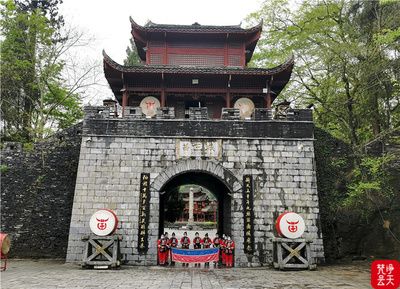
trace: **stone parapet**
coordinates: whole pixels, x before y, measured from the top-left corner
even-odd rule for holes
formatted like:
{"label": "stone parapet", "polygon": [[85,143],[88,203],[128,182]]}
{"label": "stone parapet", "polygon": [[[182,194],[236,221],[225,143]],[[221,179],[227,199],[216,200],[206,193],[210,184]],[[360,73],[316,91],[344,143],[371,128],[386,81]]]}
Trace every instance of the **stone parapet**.
{"label": "stone parapet", "polygon": [[142,111],[142,109],[141,107],[137,107],[127,106],[124,110],[124,118],[129,119],[141,119],[145,117]]}
{"label": "stone parapet", "polygon": [[208,119],[208,111],[207,107],[190,107],[189,110],[189,119],[192,120],[203,120]]}
{"label": "stone parapet", "polygon": [[271,109],[263,108],[255,108],[253,115],[253,119],[256,120],[272,120],[273,118],[273,114]]}
{"label": "stone parapet", "polygon": [[224,120],[240,120],[240,110],[235,108],[222,108],[222,113],[221,118]]}
{"label": "stone parapet", "polygon": [[175,117],[175,111],[174,107],[158,107],[156,113],[156,119],[174,119]]}
{"label": "stone parapet", "polygon": [[191,137],[241,138],[274,138],[297,139],[312,139],[314,126],[312,122],[301,121],[277,121],[273,120],[265,121],[260,121],[248,120],[244,121],[222,120],[193,120],[185,119],[183,120],[173,119],[87,119],[83,131],[85,135],[133,136],[136,137],[147,137],[151,136],[168,137],[180,137],[184,136]]}

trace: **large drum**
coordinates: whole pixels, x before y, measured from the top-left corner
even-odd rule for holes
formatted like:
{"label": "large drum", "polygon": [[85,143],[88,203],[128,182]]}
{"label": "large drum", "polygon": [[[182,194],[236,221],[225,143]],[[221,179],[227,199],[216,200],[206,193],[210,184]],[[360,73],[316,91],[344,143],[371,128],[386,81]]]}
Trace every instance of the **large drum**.
{"label": "large drum", "polygon": [[90,228],[93,233],[99,236],[107,236],[112,234],[117,228],[118,223],[118,219],[115,213],[112,211],[108,209],[102,209],[100,210],[95,212],[92,216],[90,220]]}
{"label": "large drum", "polygon": [[8,235],[4,233],[0,233],[0,257],[5,256],[9,253],[11,245],[11,243],[10,239]]}
{"label": "large drum", "polygon": [[305,224],[304,220],[299,214],[292,212],[286,212],[282,214],[277,218],[275,226],[277,231],[280,236],[292,239],[300,238],[304,232],[305,230]]}
{"label": "large drum", "polygon": [[253,101],[248,98],[241,98],[237,100],[234,105],[234,108],[239,109],[241,119],[245,119],[250,118],[254,110],[255,106],[253,102]]}

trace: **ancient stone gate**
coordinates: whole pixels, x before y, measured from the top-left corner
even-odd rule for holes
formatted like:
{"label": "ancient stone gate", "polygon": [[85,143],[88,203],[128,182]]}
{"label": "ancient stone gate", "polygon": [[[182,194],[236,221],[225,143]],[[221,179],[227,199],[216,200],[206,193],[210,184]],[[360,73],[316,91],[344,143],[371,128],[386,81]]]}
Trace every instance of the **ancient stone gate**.
{"label": "ancient stone gate", "polygon": [[[98,209],[109,208],[115,211],[120,221],[116,234],[123,235],[122,254],[129,264],[153,265],[157,263],[156,243],[160,230],[160,207],[163,191],[171,184],[183,183],[188,178],[205,185],[212,184],[221,192],[223,222],[218,229],[229,233],[236,242],[235,262],[237,266],[254,266],[272,263],[272,238],[275,234],[274,223],[276,216],[285,210],[292,210],[302,215],[306,222],[306,238],[312,239],[312,256],[318,260],[323,258],[322,236],[319,227],[319,213],[313,147],[313,125],[310,111],[301,111],[304,117],[280,120],[233,120],[145,119],[113,118],[104,107],[88,107],[86,111],[69,238],[67,261],[81,261],[84,245],[80,237],[90,234],[89,218]],[[246,219],[245,184],[251,181],[251,219]],[[149,188],[145,193],[148,197],[141,194],[144,185],[143,180],[148,182]],[[145,246],[141,248],[141,239],[146,241]]]}

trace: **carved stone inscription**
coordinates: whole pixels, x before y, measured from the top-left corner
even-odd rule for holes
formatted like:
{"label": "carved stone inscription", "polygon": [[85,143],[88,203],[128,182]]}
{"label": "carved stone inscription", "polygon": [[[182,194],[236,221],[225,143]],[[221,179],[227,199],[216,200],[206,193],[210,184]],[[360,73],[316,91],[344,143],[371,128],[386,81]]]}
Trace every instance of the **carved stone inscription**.
{"label": "carved stone inscription", "polygon": [[176,147],[176,154],[177,158],[187,158],[194,157],[217,158],[217,159],[221,158],[222,152],[222,144],[221,140],[199,140],[177,140]]}

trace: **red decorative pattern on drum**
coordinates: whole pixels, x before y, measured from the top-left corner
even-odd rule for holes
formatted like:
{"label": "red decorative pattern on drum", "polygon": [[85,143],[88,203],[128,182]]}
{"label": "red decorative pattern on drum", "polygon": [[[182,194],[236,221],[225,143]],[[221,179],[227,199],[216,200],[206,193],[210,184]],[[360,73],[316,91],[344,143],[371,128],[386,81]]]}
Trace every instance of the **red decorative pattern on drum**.
{"label": "red decorative pattern on drum", "polygon": [[118,219],[116,215],[112,210],[106,209],[101,209],[103,210],[96,211],[92,216],[90,220],[90,228],[93,233],[99,236],[106,236],[112,234],[117,228],[118,223]]}
{"label": "red decorative pattern on drum", "polygon": [[4,233],[0,233],[0,257],[6,256],[9,252],[11,246],[11,242],[9,237],[8,234]]}
{"label": "red decorative pattern on drum", "polygon": [[300,238],[303,234],[305,230],[305,224],[304,220],[299,214],[292,212],[285,212],[278,216],[275,225],[278,234],[281,236],[292,239]]}

